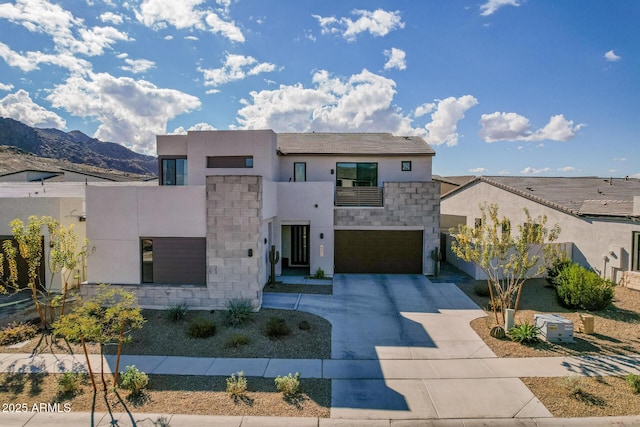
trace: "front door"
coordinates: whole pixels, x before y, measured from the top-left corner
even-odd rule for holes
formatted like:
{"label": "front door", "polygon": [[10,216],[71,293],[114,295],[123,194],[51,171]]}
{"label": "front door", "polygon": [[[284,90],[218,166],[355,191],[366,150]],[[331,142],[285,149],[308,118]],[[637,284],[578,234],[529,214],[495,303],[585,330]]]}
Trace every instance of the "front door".
{"label": "front door", "polygon": [[291,266],[309,266],[309,225],[291,225]]}

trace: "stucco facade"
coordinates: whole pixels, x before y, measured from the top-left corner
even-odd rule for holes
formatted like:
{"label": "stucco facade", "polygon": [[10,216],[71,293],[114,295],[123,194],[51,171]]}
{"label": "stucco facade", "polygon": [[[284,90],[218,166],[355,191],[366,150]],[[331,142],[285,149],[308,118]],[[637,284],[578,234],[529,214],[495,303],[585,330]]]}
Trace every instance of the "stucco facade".
{"label": "stucco facade", "polygon": [[632,269],[633,235],[640,231],[640,221],[632,216],[622,217],[583,215],[570,214],[560,209],[560,205],[554,207],[547,203],[543,203],[542,197],[537,201],[514,193],[487,182],[477,181],[461,190],[442,198],[441,204],[442,224],[447,228],[461,222],[473,228],[476,218],[480,217],[479,205],[483,203],[496,203],[499,207],[499,214],[510,219],[512,224],[525,223],[524,207],[528,210],[532,217],[543,215],[547,216],[548,225],[559,224],[562,230],[558,241],[571,244],[570,254],[573,261],[592,268],[603,277],[619,282],[624,272]]}
{"label": "stucco facade", "polygon": [[[252,131],[197,131],[182,135],[164,135],[157,138],[160,181],[159,186],[87,186],[87,232],[96,249],[96,256],[89,260],[89,283],[107,282],[135,289],[142,306],[159,307],[185,302],[192,308],[224,308],[230,299],[248,298],[257,309],[261,305],[263,288],[269,277],[268,251],[272,244],[280,253],[281,261],[276,266],[276,274],[281,274],[285,268],[296,268],[311,275],[320,269],[329,277],[335,273],[334,235],[336,231],[353,229],[388,230],[420,230],[423,236],[421,273],[429,274],[434,270],[429,252],[439,245],[439,185],[431,181],[433,150],[421,139],[395,137],[389,134],[304,134],[308,149],[298,149],[295,133],[283,138],[269,130]],[[163,252],[169,244],[177,244],[171,238],[201,238],[206,240],[206,277],[201,284],[168,282],[166,271],[159,266]],[[365,164],[375,172],[372,183],[382,193],[381,206],[337,206],[336,186],[342,185],[336,175],[339,164]],[[304,180],[294,174],[295,164],[304,164]],[[85,292],[95,291],[90,285]]]}

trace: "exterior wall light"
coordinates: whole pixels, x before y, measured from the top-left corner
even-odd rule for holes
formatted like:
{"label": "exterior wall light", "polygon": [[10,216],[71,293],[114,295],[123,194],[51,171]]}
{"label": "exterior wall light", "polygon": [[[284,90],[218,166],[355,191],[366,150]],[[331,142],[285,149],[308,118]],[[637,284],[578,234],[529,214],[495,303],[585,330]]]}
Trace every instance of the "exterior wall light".
{"label": "exterior wall light", "polygon": [[331,175],[334,175],[334,169],[331,169],[330,172]]}
{"label": "exterior wall light", "polygon": [[248,249],[248,256],[251,257],[253,256],[253,249],[249,248],[251,249]]}
{"label": "exterior wall light", "polygon": [[322,233],[320,233],[320,239],[323,239],[324,238],[324,234]]}

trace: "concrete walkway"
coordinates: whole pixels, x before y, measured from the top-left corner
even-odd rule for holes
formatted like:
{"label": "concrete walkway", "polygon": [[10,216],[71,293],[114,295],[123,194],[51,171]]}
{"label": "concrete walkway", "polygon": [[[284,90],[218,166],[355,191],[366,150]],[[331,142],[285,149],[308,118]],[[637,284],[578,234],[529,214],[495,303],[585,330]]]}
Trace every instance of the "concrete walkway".
{"label": "concrete walkway", "polygon": [[[471,329],[468,322],[484,313],[453,284],[445,283],[432,284],[421,275],[339,275],[334,278],[333,296],[276,294],[265,295],[264,307],[303,310],[322,316],[332,323],[332,359],[238,359],[123,355],[120,362],[120,371],[130,364],[149,374],[194,375],[228,375],[243,370],[245,375],[270,378],[298,371],[303,378],[324,378],[332,380],[331,419],[267,417],[213,417],[171,414],[163,415],[170,424],[158,424],[161,414],[136,414],[139,426],[165,425],[178,426],[218,425],[229,426],[424,426],[477,426],[486,425],[555,426],[640,425],[640,417],[556,419],[518,378],[529,376],[543,377],[624,375],[628,373],[640,373],[640,357],[583,357],[497,358]],[[87,371],[85,359],[76,355],[39,355],[0,353],[0,371],[13,373]],[[0,425],[33,426],[65,424],[70,427],[90,424],[91,413],[0,413]],[[95,425],[112,425],[112,417],[94,413]],[[103,360],[105,373],[115,370],[115,357],[110,355]],[[100,356],[92,355],[90,361],[94,371],[99,371],[101,364]],[[118,413],[118,425],[131,425],[127,415]]]}

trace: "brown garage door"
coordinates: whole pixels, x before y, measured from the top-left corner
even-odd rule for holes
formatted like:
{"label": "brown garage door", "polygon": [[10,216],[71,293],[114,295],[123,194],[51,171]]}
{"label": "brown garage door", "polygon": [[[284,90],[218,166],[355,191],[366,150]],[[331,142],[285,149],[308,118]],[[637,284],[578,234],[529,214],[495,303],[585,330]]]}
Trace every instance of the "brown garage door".
{"label": "brown garage door", "polygon": [[422,261],[423,253],[422,249],[423,237],[421,230],[401,231],[344,230],[335,230],[335,273],[378,273],[395,274],[422,273]]}

